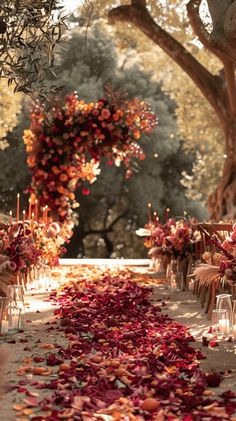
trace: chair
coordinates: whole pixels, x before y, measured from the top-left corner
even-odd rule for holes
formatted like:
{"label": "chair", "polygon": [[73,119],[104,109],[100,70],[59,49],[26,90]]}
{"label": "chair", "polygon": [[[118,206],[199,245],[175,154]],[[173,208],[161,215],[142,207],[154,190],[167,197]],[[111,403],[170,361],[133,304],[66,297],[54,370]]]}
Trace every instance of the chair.
{"label": "chair", "polygon": [[196,282],[196,286],[194,291],[201,300],[202,307],[206,304],[206,312],[210,318],[211,312],[215,305],[216,296],[219,291],[220,285],[220,277],[217,266],[214,266],[213,258],[213,254],[217,251],[217,243],[210,242],[209,240],[213,238],[213,237],[221,243],[227,238],[229,234],[232,230],[232,223],[199,223],[196,227],[197,230],[199,230],[201,238],[200,244],[201,254],[202,254],[206,251],[210,252],[212,256],[212,265],[208,265],[202,266],[202,272],[201,276],[196,274],[195,278]]}

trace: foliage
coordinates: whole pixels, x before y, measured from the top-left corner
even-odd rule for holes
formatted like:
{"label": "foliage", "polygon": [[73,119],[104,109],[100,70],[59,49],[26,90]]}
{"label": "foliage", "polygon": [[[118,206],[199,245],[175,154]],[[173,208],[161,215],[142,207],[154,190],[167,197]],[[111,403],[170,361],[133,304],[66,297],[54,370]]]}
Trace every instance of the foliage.
{"label": "foliage", "polygon": [[6,0],[1,3],[0,32],[0,41],[1,45],[0,54],[0,77],[7,78],[9,83],[15,82],[15,91],[20,91],[30,95],[34,99],[38,98],[41,101],[48,100],[51,94],[56,91],[52,86],[49,91],[45,81],[50,73],[54,76],[54,56],[58,43],[61,42],[62,34],[65,27],[65,18],[60,14],[61,6],[59,0],[36,0],[38,1],[24,0],[14,1],[10,0]]}

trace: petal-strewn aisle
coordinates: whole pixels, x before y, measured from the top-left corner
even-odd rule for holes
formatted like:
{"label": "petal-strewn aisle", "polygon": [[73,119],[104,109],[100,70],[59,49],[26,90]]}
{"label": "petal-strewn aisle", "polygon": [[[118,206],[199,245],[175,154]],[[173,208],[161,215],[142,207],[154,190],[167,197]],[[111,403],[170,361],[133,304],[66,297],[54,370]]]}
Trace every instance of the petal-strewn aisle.
{"label": "petal-strewn aisle", "polygon": [[217,420],[232,419],[236,406],[233,393],[225,392],[217,397],[207,385],[210,380],[199,367],[199,360],[203,358],[202,352],[193,347],[193,339],[184,326],[175,322],[167,316],[168,309],[163,301],[157,301],[161,296],[160,292],[156,294],[156,300],[151,303],[149,300],[152,290],[139,282],[149,280],[143,275],[133,277],[129,271],[114,272],[83,268],[68,275],[68,284],[59,292],[52,295],[52,303],[58,305],[55,311],[56,319],[46,326],[48,338],[37,339],[37,332],[33,340],[24,336],[15,340],[20,343],[26,339],[23,349],[19,353],[17,386],[10,396],[14,396],[16,413],[19,420],[54,421],[62,419],[90,421],[96,420],[115,421],[121,420],[128,421],[150,420],[154,421],[175,420]]}

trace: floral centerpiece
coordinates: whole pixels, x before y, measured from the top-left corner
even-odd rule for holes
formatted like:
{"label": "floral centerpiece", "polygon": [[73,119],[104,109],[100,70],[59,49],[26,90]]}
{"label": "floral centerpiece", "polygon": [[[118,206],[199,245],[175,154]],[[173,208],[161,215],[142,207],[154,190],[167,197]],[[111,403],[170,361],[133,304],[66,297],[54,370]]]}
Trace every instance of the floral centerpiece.
{"label": "floral centerpiece", "polygon": [[28,275],[35,269],[39,269],[46,265],[51,268],[58,264],[59,258],[64,251],[64,244],[70,234],[67,225],[67,230],[60,228],[59,224],[55,222],[51,222],[47,224],[29,221],[25,221],[24,223],[20,222],[9,224],[2,224],[0,228],[0,292],[5,294],[7,285],[12,284],[21,283],[26,286]]}

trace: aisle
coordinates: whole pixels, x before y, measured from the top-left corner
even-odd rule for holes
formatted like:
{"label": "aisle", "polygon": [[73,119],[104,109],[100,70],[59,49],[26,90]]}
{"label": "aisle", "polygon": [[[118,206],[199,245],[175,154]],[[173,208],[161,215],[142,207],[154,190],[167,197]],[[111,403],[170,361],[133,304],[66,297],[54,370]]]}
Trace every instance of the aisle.
{"label": "aisle", "polygon": [[[29,297],[32,312],[25,315],[25,331],[13,338],[17,343],[7,344],[11,351],[8,379],[14,381],[13,386],[19,385],[4,398],[4,408],[0,412],[0,420],[17,420],[54,421],[61,419],[90,421],[97,420],[114,421],[123,420],[155,420],[155,421],[184,419],[185,421],[230,419],[226,411],[233,413],[234,404],[227,393],[219,400],[220,406],[215,403],[215,393],[229,390],[235,382],[235,372],[223,380],[219,388],[205,388],[205,379],[203,373],[198,369],[196,357],[201,358],[201,352],[193,350],[201,343],[194,343],[184,327],[173,322],[167,317],[166,312],[183,324],[190,322],[200,339],[208,324],[202,314],[199,304],[191,293],[178,293],[168,299],[168,295],[162,286],[156,287],[153,297],[153,306],[148,303],[148,288],[139,286],[143,275],[131,280],[129,274],[121,272],[111,279],[111,273],[107,272],[105,278],[98,273],[90,272],[86,268],[78,275],[75,268],[69,284],[80,280],[78,292],[68,287],[61,296],[50,302],[41,300],[48,298],[39,294]],[[204,367],[225,369],[221,353],[222,346],[210,349],[202,346],[202,351],[214,356],[212,360],[200,360]],[[227,366],[235,369],[234,343],[225,343],[231,351],[227,353]],[[56,322],[53,314],[56,303],[57,309]],[[16,406],[17,411],[12,409],[13,401]],[[41,371],[41,375],[35,375],[36,371]],[[163,305],[163,297],[167,306]],[[21,376],[16,376],[16,370]],[[83,413],[83,418],[77,415]],[[38,309],[41,313],[34,313]]]}

